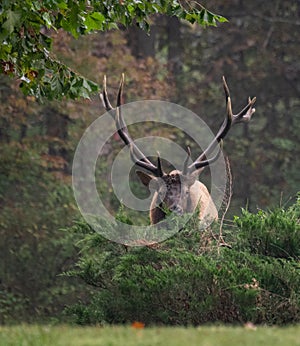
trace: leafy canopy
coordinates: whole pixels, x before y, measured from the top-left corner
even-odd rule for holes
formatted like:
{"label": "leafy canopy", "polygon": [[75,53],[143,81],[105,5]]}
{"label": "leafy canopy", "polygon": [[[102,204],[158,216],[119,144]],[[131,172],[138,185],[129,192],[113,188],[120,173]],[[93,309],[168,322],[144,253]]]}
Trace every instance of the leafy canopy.
{"label": "leafy canopy", "polygon": [[21,79],[20,87],[25,94],[33,95],[38,98],[45,97],[52,99],[59,99],[65,96],[72,98],[84,97],[88,98],[89,94],[96,91],[98,87],[95,83],[84,78],[56,59],[51,52],[51,31],[64,30],[76,38],[94,31],[116,29],[120,26],[127,26],[135,23],[144,30],[149,30],[149,17],[153,14],[159,13],[177,17],[192,23],[197,23],[203,26],[216,26],[218,22],[226,22],[224,17],[214,14],[198,4],[196,6],[188,1],[170,0],[156,0],[152,1],[134,0],[112,0],[102,1],[92,0],[88,1],[82,0],[3,0],[0,6],[0,72]]}

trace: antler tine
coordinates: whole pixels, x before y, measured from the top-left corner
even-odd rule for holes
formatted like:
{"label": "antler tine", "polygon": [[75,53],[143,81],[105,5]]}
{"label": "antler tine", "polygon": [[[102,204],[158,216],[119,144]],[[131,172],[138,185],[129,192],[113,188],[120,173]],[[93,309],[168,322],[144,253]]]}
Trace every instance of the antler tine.
{"label": "antler tine", "polygon": [[249,97],[247,105],[237,114],[233,114],[230,92],[224,76],[222,78],[226,101],[226,116],[216,136],[205,150],[188,168],[191,169],[195,169],[196,166],[202,168],[201,162],[205,162],[210,160],[203,161],[205,157],[212,153],[217,144],[224,138],[232,126],[237,123],[250,121],[251,118],[255,110],[253,106],[256,100],[256,96],[252,99]]}
{"label": "antler tine", "polygon": [[243,122],[248,122],[250,121],[252,116],[255,111],[255,107],[254,109],[253,106],[256,101],[256,97],[255,96],[252,100],[249,96],[248,101],[248,103],[239,113],[234,116],[234,123]]}
{"label": "antler tine", "polygon": [[225,94],[226,102],[227,105],[228,100],[230,97],[230,92],[228,86],[226,82],[225,76],[222,76],[223,86]]}
{"label": "antler tine", "polygon": [[148,160],[150,162],[146,162],[141,158],[139,153],[136,153],[134,152],[138,150],[140,152],[136,145],[132,142],[129,144],[130,148],[130,155],[131,159],[136,165],[149,171],[158,177],[163,176],[161,175],[160,174],[159,169]]}
{"label": "antler tine", "polygon": [[231,121],[234,125],[234,123],[243,122],[248,122],[251,118],[252,114],[256,111],[252,108],[255,102],[256,102],[256,98],[255,96],[252,100],[249,96],[248,101],[248,103],[238,114],[234,115],[232,111],[231,101],[229,89],[224,76],[222,77],[223,81],[223,85],[225,93],[227,109],[227,114],[231,119]]}
{"label": "antler tine", "polygon": [[116,115],[115,119],[117,128],[118,129],[118,133],[126,145],[131,144],[130,146],[131,152],[131,158],[134,159],[133,161],[138,164],[138,161],[142,161],[146,163],[148,164],[143,168],[150,170],[153,174],[154,172],[153,170],[157,169],[156,167],[142,152],[134,143],[128,132],[128,129],[123,117],[122,112],[122,99],[123,89],[125,78],[124,73],[122,73],[120,84],[117,97],[117,102]]}
{"label": "antler tine", "polygon": [[223,147],[223,140],[220,140],[219,144],[218,151],[215,156],[214,156],[211,158],[200,162],[196,162],[194,166],[194,170],[197,170],[205,167],[216,161],[219,157],[222,151]]}
{"label": "antler tine", "polygon": [[103,91],[99,95],[104,107],[107,111],[110,111],[114,109],[109,101],[107,92],[106,83],[106,75],[104,75],[103,80]]}
{"label": "antler tine", "polygon": [[160,154],[161,153],[157,152],[157,171],[158,177],[162,177],[164,174],[162,167],[161,158],[160,159]]}
{"label": "antler tine", "polygon": [[133,140],[129,137],[128,130],[123,117],[122,114],[121,106],[122,104],[123,88],[125,79],[124,73],[122,73],[120,83],[118,92],[117,97],[116,117],[115,119],[118,131],[120,130],[125,132],[127,136],[124,136],[122,131],[122,136],[119,132],[120,137],[122,138],[126,145],[128,145],[130,141],[132,141]]}
{"label": "antler tine", "polygon": [[184,162],[183,171],[182,170],[184,176],[185,175],[186,175],[188,171],[188,163],[191,156],[191,151],[189,146],[187,146],[187,154],[186,158]]}
{"label": "antler tine", "polygon": [[121,76],[120,84],[117,97],[117,107],[120,107],[122,105],[122,101],[123,89],[125,78],[124,73],[122,73]]}
{"label": "antler tine", "polygon": [[191,169],[188,170],[189,173],[191,173],[194,171],[200,170],[200,169],[210,165],[211,164],[217,161],[220,156],[221,153],[223,149],[223,140],[221,139],[219,143],[218,151],[215,156],[211,157],[210,159],[201,161],[199,162],[195,162]]}
{"label": "antler tine", "polygon": [[226,135],[230,127],[234,124],[240,122],[249,122],[255,110],[253,106],[256,101],[256,97],[255,96],[252,100],[249,96],[248,101],[248,103],[238,114],[234,115],[232,111],[232,107],[229,89],[224,76],[223,77],[223,85],[225,93],[226,101],[228,128],[223,134],[224,131],[219,134],[223,136],[222,138]]}
{"label": "antler tine", "polygon": [[130,146],[130,155],[133,162],[137,165],[151,172],[156,176],[162,176],[163,174],[161,166],[160,158],[158,167],[155,166],[142,152],[136,145],[133,140],[130,136],[128,132],[127,126],[124,120],[122,113],[122,98],[124,82],[124,74],[122,74],[119,88],[117,98],[117,104],[116,108],[113,108],[110,103],[108,98],[106,86],[106,76],[104,76],[103,83],[103,90],[100,97],[104,106],[107,111],[110,111],[111,116],[113,117],[115,121],[118,134],[125,144]]}
{"label": "antler tine", "polygon": [[117,131],[120,137],[126,145],[128,145],[132,142],[133,142],[129,135],[125,124],[123,123],[121,115],[121,111],[120,107],[116,107],[115,122],[117,130]]}

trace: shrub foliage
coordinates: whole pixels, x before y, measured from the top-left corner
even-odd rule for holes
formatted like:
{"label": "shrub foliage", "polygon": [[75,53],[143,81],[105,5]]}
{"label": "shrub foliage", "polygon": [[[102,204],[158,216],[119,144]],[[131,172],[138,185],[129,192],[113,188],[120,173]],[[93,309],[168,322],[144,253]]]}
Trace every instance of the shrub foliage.
{"label": "shrub foliage", "polygon": [[248,322],[270,324],[286,324],[300,321],[300,292],[299,251],[300,237],[299,222],[300,198],[292,207],[253,214],[246,211],[235,222],[236,226],[226,232],[226,240],[230,240],[232,248],[219,247],[212,230],[197,233],[194,219],[185,229],[169,240],[154,246],[129,248],[106,240],[83,223],[77,223],[71,230],[84,236],[77,245],[80,251],[80,258],[75,269],[65,274],[78,277],[88,283],[90,296],[88,300],[69,307],[67,311],[79,324],[110,323],[130,323],[137,320],[147,324],[192,325],[215,322],[234,323],[243,323]]}

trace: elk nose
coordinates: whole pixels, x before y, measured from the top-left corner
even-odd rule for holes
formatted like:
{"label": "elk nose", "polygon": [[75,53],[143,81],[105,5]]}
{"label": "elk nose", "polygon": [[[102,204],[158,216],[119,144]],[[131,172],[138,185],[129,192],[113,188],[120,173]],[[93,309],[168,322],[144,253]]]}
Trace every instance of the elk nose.
{"label": "elk nose", "polygon": [[183,209],[182,207],[177,205],[178,206],[173,206],[171,209],[171,211],[178,215],[181,215],[179,216],[183,215]]}

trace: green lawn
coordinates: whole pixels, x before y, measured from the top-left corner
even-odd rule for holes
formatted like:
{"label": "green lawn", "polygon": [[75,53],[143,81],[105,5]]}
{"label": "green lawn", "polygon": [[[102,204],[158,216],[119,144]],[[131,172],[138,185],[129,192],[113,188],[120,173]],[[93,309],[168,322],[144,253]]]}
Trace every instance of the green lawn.
{"label": "green lawn", "polygon": [[52,326],[21,325],[9,327],[0,327],[0,346],[70,346],[90,346],[94,345],[117,346],[129,346],[133,345],[146,346],[202,346],[214,346],[218,345],[227,346],[239,345],[244,346],[256,346],[260,345],[267,346],[289,346],[300,345],[300,326],[283,328],[275,327],[259,327],[255,329],[249,329],[241,327],[227,327],[219,326],[191,328],[173,328],[169,327],[155,328],[135,329],[131,327],[86,327]]}

